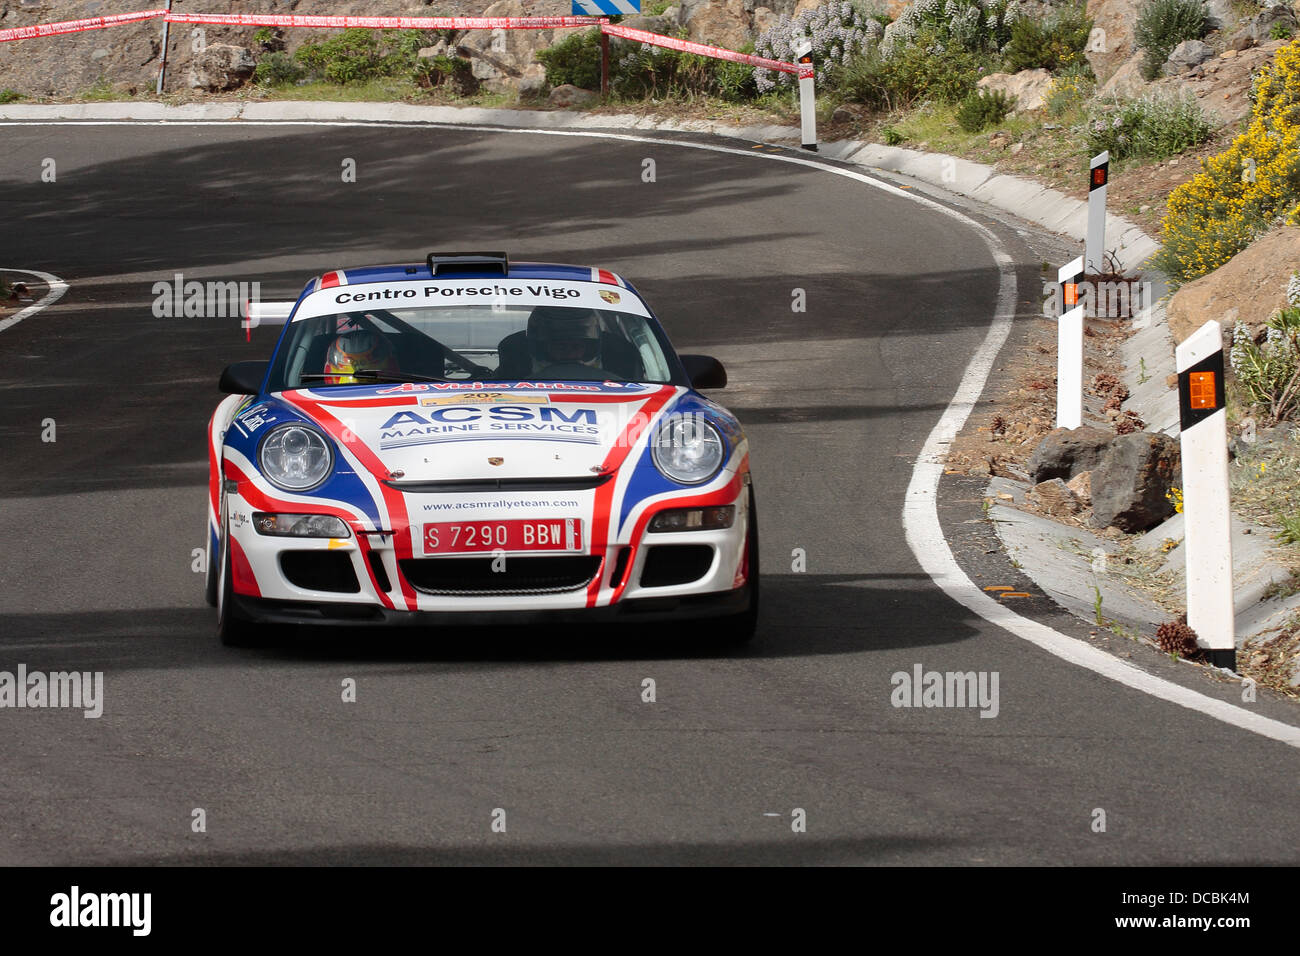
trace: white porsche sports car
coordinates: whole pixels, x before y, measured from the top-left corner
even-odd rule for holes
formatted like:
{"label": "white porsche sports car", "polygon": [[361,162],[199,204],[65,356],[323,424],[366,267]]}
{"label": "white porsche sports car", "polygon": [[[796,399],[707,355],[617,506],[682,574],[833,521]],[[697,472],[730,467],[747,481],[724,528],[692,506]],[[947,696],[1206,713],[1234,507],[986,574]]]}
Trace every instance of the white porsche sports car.
{"label": "white porsche sports car", "polygon": [[208,600],[217,607],[220,638],[226,644],[247,645],[271,640],[277,624],[438,626],[481,623],[698,621],[722,638],[745,639],[755,630],[759,598],[758,533],[746,438],[734,416],[696,390],[724,387],[727,373],[713,357],[676,354],[650,308],[624,279],[600,268],[509,262],[504,253],[434,253],[424,263],[330,272],[312,280],[294,303],[250,305],[252,321],[285,323],[270,361],[237,363],[225,369],[219,384],[226,394],[209,423]]}

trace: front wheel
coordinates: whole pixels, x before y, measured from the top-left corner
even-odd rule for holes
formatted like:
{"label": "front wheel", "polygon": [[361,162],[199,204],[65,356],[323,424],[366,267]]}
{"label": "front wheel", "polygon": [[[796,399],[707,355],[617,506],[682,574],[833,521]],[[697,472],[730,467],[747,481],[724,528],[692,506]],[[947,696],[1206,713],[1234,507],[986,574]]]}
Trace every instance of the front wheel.
{"label": "front wheel", "polygon": [[721,643],[727,645],[743,645],[752,639],[757,629],[760,597],[759,534],[754,492],[751,484],[748,495],[748,523],[746,539],[747,571],[747,582],[745,586],[750,598],[744,611],[709,623],[707,632]]}
{"label": "front wheel", "polygon": [[205,601],[211,607],[218,607],[218,573],[217,568],[219,561],[219,554],[214,554],[211,544],[211,531],[209,527],[207,534],[209,539],[205,549]]}
{"label": "front wheel", "polygon": [[220,569],[216,589],[218,597],[216,601],[219,639],[224,646],[245,648],[263,646],[266,642],[266,633],[264,627],[239,617],[233,599],[231,540],[228,528],[222,538]]}

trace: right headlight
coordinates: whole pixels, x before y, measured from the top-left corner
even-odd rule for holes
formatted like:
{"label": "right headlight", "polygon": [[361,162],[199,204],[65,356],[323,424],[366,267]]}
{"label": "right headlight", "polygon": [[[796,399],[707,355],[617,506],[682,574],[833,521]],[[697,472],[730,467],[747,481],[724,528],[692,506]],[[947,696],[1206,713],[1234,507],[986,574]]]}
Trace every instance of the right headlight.
{"label": "right headlight", "polygon": [[259,455],[259,462],[262,473],[275,485],[285,490],[297,492],[310,490],[323,482],[331,471],[333,454],[328,442],[317,430],[302,424],[292,423],[278,426],[272,429],[263,440]]}
{"label": "right headlight", "polygon": [[655,437],[652,448],[654,462],[660,471],[670,479],[687,484],[699,484],[712,478],[722,466],[725,452],[725,444],[719,431],[703,417],[696,415],[687,415],[669,419],[661,425]]}

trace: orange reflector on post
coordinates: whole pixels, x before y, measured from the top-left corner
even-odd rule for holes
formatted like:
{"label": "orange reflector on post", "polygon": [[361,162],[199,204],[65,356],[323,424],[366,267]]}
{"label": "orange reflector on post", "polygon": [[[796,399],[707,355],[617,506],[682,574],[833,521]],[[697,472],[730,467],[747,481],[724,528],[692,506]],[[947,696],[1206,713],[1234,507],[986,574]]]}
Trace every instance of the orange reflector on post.
{"label": "orange reflector on post", "polygon": [[1106,185],[1106,180],[1107,170],[1105,166],[1100,166],[1092,170],[1092,178],[1093,184],[1097,186]]}
{"label": "orange reflector on post", "polygon": [[1064,304],[1067,306],[1076,306],[1078,303],[1078,288],[1077,283],[1068,282],[1063,285],[1064,293]]}
{"label": "orange reflector on post", "polygon": [[1189,393],[1191,409],[1213,409],[1217,408],[1216,399],[1216,393],[1215,372],[1189,372]]}

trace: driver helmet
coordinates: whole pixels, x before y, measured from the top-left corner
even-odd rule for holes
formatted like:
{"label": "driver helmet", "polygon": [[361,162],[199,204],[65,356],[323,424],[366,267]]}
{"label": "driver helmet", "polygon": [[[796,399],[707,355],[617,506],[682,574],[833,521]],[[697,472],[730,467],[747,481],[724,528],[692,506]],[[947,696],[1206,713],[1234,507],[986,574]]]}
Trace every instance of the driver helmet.
{"label": "driver helmet", "polygon": [[359,380],[370,380],[365,376],[358,377],[355,373],[362,370],[374,370],[393,375],[399,371],[393,348],[385,336],[378,332],[353,326],[340,328],[339,334],[328,351],[324,371],[326,384],[335,385],[358,384]]}
{"label": "driver helmet", "polygon": [[591,310],[562,307],[542,306],[533,310],[529,318],[527,334],[531,355],[540,366],[555,364],[596,364],[600,354],[600,329],[598,316]]}

